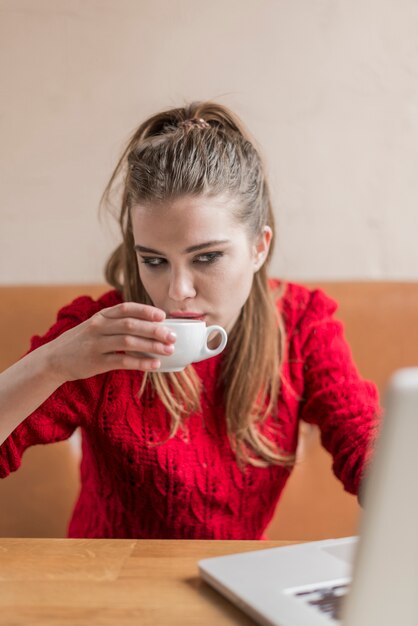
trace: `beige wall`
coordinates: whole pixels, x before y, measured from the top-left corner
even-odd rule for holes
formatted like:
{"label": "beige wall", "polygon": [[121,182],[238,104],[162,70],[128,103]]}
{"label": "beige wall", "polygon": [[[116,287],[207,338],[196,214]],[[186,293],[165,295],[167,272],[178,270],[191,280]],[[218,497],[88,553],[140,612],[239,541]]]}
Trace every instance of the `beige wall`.
{"label": "beige wall", "polygon": [[0,121],[1,127],[0,284],[100,281],[103,263],[116,240],[109,227],[98,222],[97,205],[103,186],[129,132],[149,113],[193,99],[212,98],[235,109],[258,139],[267,160],[279,225],[279,240],[272,272],[296,279],[350,278],[418,279],[418,5],[416,0],[194,0],[0,0]]}

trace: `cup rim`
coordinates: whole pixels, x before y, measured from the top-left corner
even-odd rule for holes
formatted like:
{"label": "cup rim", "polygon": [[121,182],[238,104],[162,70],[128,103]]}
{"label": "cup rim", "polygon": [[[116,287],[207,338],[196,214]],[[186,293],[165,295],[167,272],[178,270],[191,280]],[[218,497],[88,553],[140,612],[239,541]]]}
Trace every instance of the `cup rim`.
{"label": "cup rim", "polygon": [[188,323],[195,324],[197,323],[202,324],[206,324],[205,320],[198,319],[178,318],[166,318],[164,321],[160,322],[161,324],[174,323],[183,323],[181,324]]}

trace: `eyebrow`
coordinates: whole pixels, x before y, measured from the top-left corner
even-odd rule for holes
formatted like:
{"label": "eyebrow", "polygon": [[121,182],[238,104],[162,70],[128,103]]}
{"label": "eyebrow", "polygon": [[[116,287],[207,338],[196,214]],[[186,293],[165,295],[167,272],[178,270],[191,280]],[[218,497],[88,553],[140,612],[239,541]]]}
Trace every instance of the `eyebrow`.
{"label": "eyebrow", "polygon": [[[230,240],[227,239],[223,240],[213,240],[200,244],[188,247],[183,251],[183,255],[201,250],[211,246],[224,244],[230,242]],[[158,251],[154,249],[143,246],[137,244],[133,248],[139,252],[155,254],[165,256],[164,253]]]}

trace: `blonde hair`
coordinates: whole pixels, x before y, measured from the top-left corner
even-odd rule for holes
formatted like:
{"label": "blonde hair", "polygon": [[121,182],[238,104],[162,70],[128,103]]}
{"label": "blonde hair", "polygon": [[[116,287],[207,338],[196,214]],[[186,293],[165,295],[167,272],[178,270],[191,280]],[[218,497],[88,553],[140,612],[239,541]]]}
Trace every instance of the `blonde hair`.
{"label": "blonde hair", "polygon": [[[261,158],[238,118],[224,106],[211,102],[196,102],[184,107],[165,111],[148,118],[132,135],[104,191],[101,204],[111,205],[114,192],[121,186],[118,215],[123,241],[110,257],[105,268],[106,281],[123,294],[124,300],[153,304],[140,279],[134,245],[130,208],[138,203],[150,205],[186,196],[214,197],[221,195],[231,199],[231,210],[237,221],[245,226],[250,237],[257,237],[266,224],[274,231],[274,220],[267,180]],[[257,466],[276,464],[288,466],[294,464],[294,455],[281,450],[273,438],[265,435],[260,428],[277,404],[285,341],[283,322],[274,302],[278,295],[273,293],[268,284],[267,268],[272,252],[271,246],[266,261],[254,276],[251,291],[229,336],[228,345],[220,365],[218,392],[222,393],[228,434],[232,448],[241,467],[248,463]],[[201,382],[193,367],[178,373],[145,373],[139,394],[156,393],[171,416],[170,438],[175,435],[179,427],[184,427],[187,416],[200,409]]]}

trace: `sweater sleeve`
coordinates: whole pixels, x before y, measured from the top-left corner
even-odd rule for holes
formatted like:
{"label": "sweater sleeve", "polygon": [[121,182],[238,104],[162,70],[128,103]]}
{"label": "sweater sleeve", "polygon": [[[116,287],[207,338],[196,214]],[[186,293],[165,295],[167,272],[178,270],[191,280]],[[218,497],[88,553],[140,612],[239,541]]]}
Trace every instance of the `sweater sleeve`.
{"label": "sweater sleeve", "polygon": [[[68,438],[78,426],[82,425],[88,416],[94,409],[93,403],[97,402],[101,382],[103,377],[98,376],[88,379],[68,382],[62,385],[50,396],[13,431],[0,447],[0,477],[5,477],[20,466],[23,453],[29,446],[57,442]],[[82,296],[59,311],[55,324],[42,336],[36,335],[32,337],[28,353],[32,351],[54,339],[66,331],[87,319],[97,310],[101,308],[97,303],[87,296]]]}
{"label": "sweater sleeve", "polygon": [[318,425],[320,429],[322,445],[333,456],[333,470],[348,492],[358,494],[362,478],[371,455],[372,445],[376,435],[380,413],[378,393],[376,386],[369,381],[362,379],[353,361],[351,351],[345,337],[342,323],[333,317],[337,304],[320,290],[314,290],[311,294],[309,303],[299,327],[300,346],[304,372],[304,394],[301,406],[300,417],[307,422]]}

